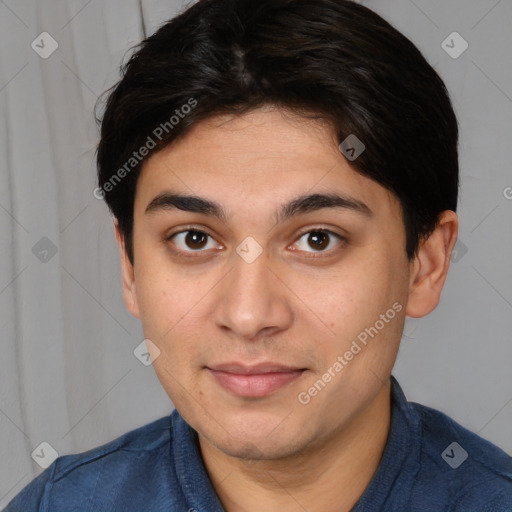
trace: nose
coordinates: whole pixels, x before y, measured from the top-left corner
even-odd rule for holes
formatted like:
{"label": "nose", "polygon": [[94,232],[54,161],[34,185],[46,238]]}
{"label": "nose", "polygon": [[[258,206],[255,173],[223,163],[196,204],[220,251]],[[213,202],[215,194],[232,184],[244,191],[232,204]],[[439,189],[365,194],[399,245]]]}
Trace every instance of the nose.
{"label": "nose", "polygon": [[213,319],[218,327],[233,334],[238,338],[252,341],[275,334],[290,327],[293,319],[293,312],[287,294],[287,289],[271,267],[270,259],[263,253],[255,261],[248,263],[237,255],[233,255],[234,267],[226,276],[217,292],[216,300],[213,310]]}

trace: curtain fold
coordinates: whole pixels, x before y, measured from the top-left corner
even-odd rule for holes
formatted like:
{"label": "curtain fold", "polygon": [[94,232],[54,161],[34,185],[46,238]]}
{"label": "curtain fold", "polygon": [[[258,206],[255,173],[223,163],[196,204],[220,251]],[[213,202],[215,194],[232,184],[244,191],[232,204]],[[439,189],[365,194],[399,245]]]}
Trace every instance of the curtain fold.
{"label": "curtain fold", "polygon": [[[44,443],[60,454],[83,451],[103,443],[132,428],[170,412],[172,405],[150,368],[145,368],[132,353],[143,337],[139,322],[128,314],[122,301],[120,272],[111,219],[106,206],[92,195],[95,185],[95,149],[99,135],[94,119],[94,107],[99,95],[119,79],[119,63],[130,55],[128,50],[144,38],[142,13],[157,8],[134,0],[53,2],[0,2],[0,234],[1,238],[0,273],[0,324],[2,333],[0,367],[0,509],[41,470],[44,457],[31,457],[32,452],[51,454]],[[170,17],[177,7],[171,2],[166,2]]]}

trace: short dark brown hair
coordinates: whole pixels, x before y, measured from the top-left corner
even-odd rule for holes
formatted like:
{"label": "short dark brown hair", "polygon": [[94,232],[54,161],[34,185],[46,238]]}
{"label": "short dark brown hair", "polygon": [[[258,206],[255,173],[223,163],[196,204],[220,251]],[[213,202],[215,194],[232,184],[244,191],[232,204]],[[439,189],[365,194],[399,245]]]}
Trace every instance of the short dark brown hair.
{"label": "short dark brown hair", "polygon": [[101,122],[101,137],[97,153],[99,195],[104,197],[124,236],[128,255],[133,263],[133,211],[137,180],[144,160],[151,154],[184,136],[198,122],[218,114],[241,114],[264,105],[274,105],[305,116],[324,120],[331,125],[340,143],[352,133],[365,144],[365,151],[351,163],[354,170],[380,184],[393,193],[401,203],[405,227],[407,256],[411,260],[416,254],[421,238],[429,235],[435,227],[440,213],[445,210],[456,211],[458,191],[458,125],[445,85],[412,42],[370,9],[348,0],[200,0],[142,42],[137,50],[122,68],[122,79],[110,90]]}

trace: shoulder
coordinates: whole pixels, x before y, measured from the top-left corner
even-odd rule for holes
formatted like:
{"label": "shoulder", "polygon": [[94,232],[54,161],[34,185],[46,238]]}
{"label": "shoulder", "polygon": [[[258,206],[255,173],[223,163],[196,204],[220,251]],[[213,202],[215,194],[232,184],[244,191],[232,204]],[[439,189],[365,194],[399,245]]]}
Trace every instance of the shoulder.
{"label": "shoulder", "polygon": [[89,471],[98,471],[102,468],[106,468],[112,465],[118,466],[124,462],[136,459],[140,462],[136,470],[141,471],[144,466],[139,466],[147,459],[152,459],[163,449],[167,451],[172,434],[170,418],[165,417],[133,430],[106,444],[83,453],[63,456],[58,458],[55,462],[51,472],[52,482],[57,482],[74,472]]}
{"label": "shoulder", "polygon": [[[155,488],[155,499],[167,499],[160,496],[158,487],[164,477],[172,480],[172,465],[169,453],[172,436],[172,418],[168,416],[133,430],[106,444],[83,453],[63,456],[56,459],[51,466],[42,473],[18,494],[6,508],[4,512],[60,510],[69,510],[78,507],[82,510],[110,510],[107,504],[137,496],[136,486],[144,480],[146,497],[152,489],[147,489],[148,485]],[[150,479],[146,477],[154,472],[159,478]]]}
{"label": "shoulder", "polygon": [[408,403],[420,417],[421,439],[421,466],[422,480],[432,482],[443,487],[450,502],[449,511],[460,511],[499,512],[512,510],[512,458],[497,446],[465,428],[442,412],[416,403]]}

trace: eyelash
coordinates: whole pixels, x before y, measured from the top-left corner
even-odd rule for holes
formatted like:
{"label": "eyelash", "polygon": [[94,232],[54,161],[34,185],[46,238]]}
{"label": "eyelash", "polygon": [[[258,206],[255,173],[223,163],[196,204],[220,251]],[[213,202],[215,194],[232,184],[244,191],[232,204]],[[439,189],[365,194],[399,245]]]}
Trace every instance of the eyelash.
{"label": "eyelash", "polygon": [[[294,252],[300,252],[305,253],[307,258],[313,258],[326,257],[322,255],[328,254],[329,255],[338,249],[340,244],[343,245],[348,242],[346,238],[328,229],[321,227],[317,227],[312,229],[310,228],[299,233],[292,245],[296,244],[304,235],[315,233],[323,233],[338,240],[338,247],[336,248],[322,251],[306,251],[294,250]],[[214,240],[216,239],[203,229],[191,226],[190,226],[185,229],[172,233],[165,238],[165,242],[171,242],[177,235],[184,234],[191,232],[202,234]],[[173,248],[172,251],[178,256],[184,258],[198,258],[203,253],[207,252],[209,250],[188,250],[190,251],[177,250]],[[217,244],[219,245],[223,248],[222,244]]]}

